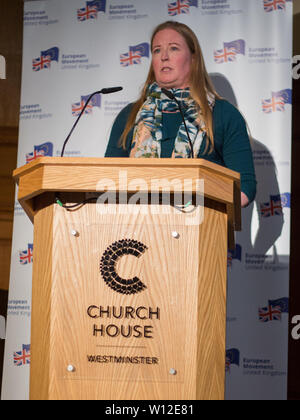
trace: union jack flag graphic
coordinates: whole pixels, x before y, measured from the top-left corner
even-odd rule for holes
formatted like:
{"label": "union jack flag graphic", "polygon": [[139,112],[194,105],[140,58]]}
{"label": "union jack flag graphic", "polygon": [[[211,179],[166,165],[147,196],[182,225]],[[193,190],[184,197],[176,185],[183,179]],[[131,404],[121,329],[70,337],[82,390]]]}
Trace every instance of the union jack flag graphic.
{"label": "union jack flag graphic", "polygon": [[190,1],[188,0],[177,0],[174,2],[168,3],[168,14],[171,16],[176,16],[182,14],[187,14],[189,13]]}
{"label": "union jack flag graphic", "polygon": [[231,42],[224,43],[224,48],[219,50],[215,50],[214,53],[214,59],[217,64],[232,62],[236,61],[237,55],[245,55],[246,47],[246,43],[243,39],[239,39]]}
{"label": "union jack flag graphic", "polygon": [[51,60],[50,56],[46,56],[44,57],[42,56],[35,59],[33,59],[32,65],[33,71],[39,71],[43,69],[49,69],[51,66]]}
{"label": "union jack flag graphic", "polygon": [[77,10],[77,15],[78,21],[82,22],[91,19],[97,19],[98,15],[98,11],[96,6],[86,6],[85,8],[81,8]]}
{"label": "union jack flag graphic", "polygon": [[[72,104],[72,115],[76,117],[79,116],[83,109],[87,101],[90,97],[90,95],[85,95],[87,96],[81,96],[81,98],[80,102]],[[84,112],[85,115],[88,115],[92,113],[93,107],[101,107],[101,96],[102,95],[98,94],[93,97],[92,98],[88,104]]]}
{"label": "union jack flag graphic", "polygon": [[262,100],[262,109],[264,113],[269,114],[270,114],[277,111],[280,112],[281,112],[285,111],[284,102],[281,98],[277,98],[273,97],[270,99]]}
{"label": "union jack flag graphic", "polygon": [[271,195],[270,197],[270,201],[265,203],[261,203],[260,206],[260,213],[263,218],[267,218],[273,216],[279,216],[283,215],[281,200],[281,196],[280,194],[278,195]]}
{"label": "union jack flag graphic", "polygon": [[134,64],[141,64],[141,55],[137,52],[135,52],[129,51],[129,53],[121,54],[120,57],[120,63],[122,67],[127,67]]}
{"label": "union jack flag graphic", "polygon": [[82,22],[84,21],[97,19],[98,15],[98,12],[104,12],[105,14],[106,8],[106,0],[92,0],[94,1],[90,1],[86,2],[86,7],[78,9],[77,10],[77,17],[78,21]]}
{"label": "union jack flag graphic", "polygon": [[226,351],[226,355],[225,370],[228,374],[230,371],[230,369],[231,365],[235,365],[240,366],[240,351],[237,349],[230,349]]}
{"label": "union jack flag graphic", "polygon": [[264,10],[267,12],[271,12],[277,10],[286,10],[286,0],[264,0]]}
{"label": "union jack flag graphic", "polygon": [[59,50],[56,46],[45,51],[41,51],[40,57],[33,59],[32,63],[32,67],[33,71],[37,72],[44,69],[50,69],[51,67],[51,62],[53,61],[57,61],[58,63],[59,57]]}
{"label": "union jack flag graphic", "polygon": [[[80,101],[80,102],[72,104],[72,115],[76,117],[79,116],[83,109],[85,105],[85,101],[83,100]],[[92,108],[93,108],[92,104],[88,104],[84,112],[84,114],[91,114],[92,112]]]}
{"label": "union jack flag graphic", "polygon": [[22,347],[22,351],[14,352],[13,357],[15,367],[16,366],[21,366],[30,365],[31,352],[30,351],[30,345],[23,345]]}
{"label": "union jack flag graphic", "polygon": [[225,371],[226,373],[230,373],[230,367],[231,365],[230,360],[226,355],[225,364]]}
{"label": "union jack flag graphic", "polygon": [[271,305],[270,302],[268,306],[263,308],[259,308],[259,321],[262,323],[266,323],[272,321],[281,321],[282,317],[281,315],[282,313],[280,306],[275,305]]}
{"label": "union jack flag graphic", "polygon": [[31,153],[26,154],[26,164],[31,162],[41,157],[48,156],[53,156],[53,145],[51,142],[49,142],[45,143],[40,145],[34,146],[34,151]]}
{"label": "union jack flag graphic", "polygon": [[242,261],[242,249],[241,245],[237,244],[235,250],[231,251],[231,250],[228,251],[227,266],[228,268],[232,267],[233,260],[236,259],[240,261]]}
{"label": "union jack flag graphic", "polygon": [[150,47],[149,43],[143,43],[135,46],[130,46],[129,48],[129,52],[120,55],[120,63],[122,67],[127,67],[131,65],[137,64],[141,64],[141,58],[144,57],[149,57],[150,55]]}
{"label": "union jack flag graphic", "polygon": [[290,89],[286,89],[276,92],[272,92],[272,96],[271,99],[267,99],[262,101],[262,108],[264,113],[269,114],[277,111],[281,112],[285,111],[285,104],[292,104],[292,90]]}
{"label": "union jack flag graphic", "polygon": [[225,48],[220,50],[215,50],[214,55],[214,59],[217,64],[227,63],[228,62],[232,62],[236,61],[236,53],[234,49],[235,48],[228,48],[230,49]]}
{"label": "union jack flag graphic", "polygon": [[28,246],[27,250],[21,251],[19,251],[19,260],[21,265],[25,265],[29,264],[33,262],[33,244],[28,244]]}

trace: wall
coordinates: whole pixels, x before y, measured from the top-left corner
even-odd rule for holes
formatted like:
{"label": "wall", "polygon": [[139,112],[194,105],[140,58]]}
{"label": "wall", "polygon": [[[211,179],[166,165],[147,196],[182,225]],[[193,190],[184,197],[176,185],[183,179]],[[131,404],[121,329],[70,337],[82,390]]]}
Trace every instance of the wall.
{"label": "wall", "polygon": [[[291,336],[293,326],[291,323],[293,316],[300,313],[300,289],[298,285],[299,272],[298,265],[298,259],[300,248],[300,222],[299,218],[300,204],[300,170],[298,161],[300,154],[300,126],[299,122],[300,108],[300,79],[293,81],[293,128],[292,151],[292,199],[291,216],[292,220],[291,227],[291,253],[290,276],[290,331],[289,354],[288,396],[289,400],[300,400],[299,380],[300,376],[299,351],[300,345],[299,341],[294,341]],[[300,0],[296,4],[298,9],[299,13],[294,16],[294,36],[293,55],[300,55]]]}
{"label": "wall", "polygon": [[[21,75],[23,19],[23,0],[1,0],[0,50],[0,55],[5,58],[1,62],[5,64],[5,79],[0,77],[0,192],[1,190],[0,199],[0,316],[6,316],[8,294],[10,265],[11,243],[14,201],[14,194],[15,190],[12,178],[12,171],[16,167],[17,157],[18,132],[19,118],[20,95]],[[1,391],[1,385],[4,345],[4,341],[0,339],[0,393]],[[0,76],[3,77],[2,66]]]}
{"label": "wall", "polygon": [[22,16],[23,0],[1,0],[2,20],[0,28],[0,54],[5,58],[6,66],[6,79],[0,79],[0,172],[0,189],[1,193],[0,200],[0,289],[4,290],[8,290],[11,239],[14,199],[14,185],[11,176],[12,171],[16,165],[19,116],[21,75],[22,45]]}

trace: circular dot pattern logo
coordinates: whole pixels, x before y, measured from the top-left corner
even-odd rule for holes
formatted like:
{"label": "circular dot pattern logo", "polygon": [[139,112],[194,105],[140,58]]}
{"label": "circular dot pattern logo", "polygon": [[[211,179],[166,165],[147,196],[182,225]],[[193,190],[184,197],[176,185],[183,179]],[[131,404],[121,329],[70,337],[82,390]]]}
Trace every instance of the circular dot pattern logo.
{"label": "circular dot pattern logo", "polygon": [[136,275],[131,279],[124,279],[119,276],[116,270],[116,265],[119,259],[126,255],[131,255],[140,258],[148,248],[143,243],[130,239],[126,239],[115,242],[107,248],[102,257],[100,264],[100,272],[105,282],[110,288],[119,293],[129,295],[138,293],[147,288]]}

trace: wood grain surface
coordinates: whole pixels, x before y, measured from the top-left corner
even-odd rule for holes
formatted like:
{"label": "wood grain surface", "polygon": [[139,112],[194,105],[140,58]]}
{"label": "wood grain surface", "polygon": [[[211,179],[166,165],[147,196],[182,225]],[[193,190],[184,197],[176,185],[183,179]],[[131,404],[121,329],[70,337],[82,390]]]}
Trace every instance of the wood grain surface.
{"label": "wood grain surface", "polygon": [[[32,326],[33,330],[31,380],[31,399],[103,399],[108,400],[129,399],[224,399],[225,350],[226,269],[227,255],[227,213],[205,208],[204,223],[199,226],[185,226],[185,215],[180,212],[171,213],[166,209],[157,209],[157,214],[112,214],[102,214],[95,204],[89,204],[74,212],[68,212],[56,204],[38,211],[35,217],[35,253],[34,281]],[[118,293],[107,286],[100,274],[100,261],[105,250],[116,241],[125,239],[137,240],[147,246],[145,253],[139,258],[124,255],[116,266],[118,273],[127,279],[137,275],[146,287],[142,292],[130,295]],[[136,327],[146,335],[125,337],[115,332],[122,331],[127,335],[130,327]],[[121,318],[105,315],[105,311],[114,307],[117,313],[130,311]],[[87,309],[92,306],[92,316],[99,315],[99,307],[104,311],[101,318],[92,318],[87,315]],[[87,357],[96,357],[97,362],[89,362]],[[74,372],[67,372],[68,365],[74,366]],[[175,231],[180,235],[177,239],[171,235]],[[171,369],[176,371],[175,376],[170,373]],[[95,325],[98,333],[93,335]],[[137,307],[141,316],[136,315]],[[77,236],[71,234],[75,229]]]}

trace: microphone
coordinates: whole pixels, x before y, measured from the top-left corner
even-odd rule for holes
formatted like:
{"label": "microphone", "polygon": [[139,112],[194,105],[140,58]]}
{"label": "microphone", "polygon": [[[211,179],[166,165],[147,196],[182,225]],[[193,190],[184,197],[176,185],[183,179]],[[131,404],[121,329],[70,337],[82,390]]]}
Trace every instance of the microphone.
{"label": "microphone", "polygon": [[119,91],[123,90],[123,87],[114,87],[110,88],[103,88],[100,92],[96,92],[99,93],[106,94],[115,93]]}
{"label": "microphone", "polygon": [[66,139],[64,142],[61,154],[61,157],[63,157],[65,149],[66,146],[74,130],[77,125],[87,106],[90,101],[95,95],[100,94],[108,94],[117,92],[123,90],[123,87],[113,87],[111,88],[103,88],[102,90],[95,92],[90,95],[83,108]]}
{"label": "microphone", "polygon": [[194,154],[193,145],[186,125],[185,118],[183,113],[182,108],[179,102],[176,98],[173,93],[164,88],[161,88],[162,92],[170,99],[176,102],[178,106],[185,128],[186,132],[188,137],[189,143],[191,150],[191,157],[194,158]]}

